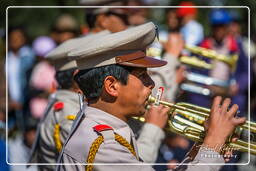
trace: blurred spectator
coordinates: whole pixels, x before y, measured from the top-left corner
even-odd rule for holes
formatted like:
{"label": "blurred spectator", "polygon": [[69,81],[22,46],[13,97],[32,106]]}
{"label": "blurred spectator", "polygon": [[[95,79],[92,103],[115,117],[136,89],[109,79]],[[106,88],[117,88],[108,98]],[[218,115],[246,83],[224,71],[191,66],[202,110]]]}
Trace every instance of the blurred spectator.
{"label": "blurred spectator", "polygon": [[78,36],[79,34],[79,27],[78,23],[74,17],[68,14],[63,14],[57,18],[53,28],[51,36],[52,36],[53,40],[55,40],[57,44],[63,43],[63,42],[72,38],[74,38]]}
{"label": "blurred spectator", "polygon": [[[36,128],[35,124],[31,121],[29,121],[30,124],[26,126],[25,132],[24,133],[22,137],[18,136],[14,139],[9,140],[8,149],[9,147],[9,162],[12,163],[26,163],[28,160],[30,152],[30,150],[32,147],[33,142],[35,139]],[[17,165],[19,166],[12,165],[11,168],[12,171],[37,171],[37,166],[34,166],[27,168],[26,165]]]}
{"label": "blurred spectator", "polygon": [[248,94],[248,77],[250,76],[248,70],[249,72],[248,61],[250,60],[248,56],[248,50],[244,44],[245,40],[247,45],[248,43],[248,38],[242,36],[241,30],[241,26],[242,22],[240,18],[234,12],[232,13],[231,14],[231,22],[229,25],[229,33],[235,40],[238,47],[239,56],[235,73],[234,74],[234,79],[236,80],[237,86],[237,90],[234,94],[230,94],[234,97],[232,99],[233,103],[235,103],[239,105],[240,110],[241,114],[246,115],[245,113],[249,112],[248,111],[247,107],[248,101],[247,102]]}
{"label": "blurred spectator", "polygon": [[180,26],[180,25],[177,14],[175,9],[168,9],[167,14],[167,20],[168,32],[179,32]]}
{"label": "blurred spectator", "polygon": [[[32,87],[36,89],[45,91],[46,92],[51,92],[53,84],[57,85],[56,84],[56,82],[54,78],[55,74],[55,70],[53,66],[49,64],[49,63],[45,58],[46,54],[52,50],[56,46],[54,42],[51,38],[44,36],[39,36],[33,43],[33,48],[38,58],[38,62],[36,66],[35,66],[31,76],[30,85]],[[41,81],[44,80],[43,82]]]}
{"label": "blurred spectator", "polygon": [[49,53],[56,46],[54,41],[50,38],[46,36],[41,36],[34,40],[33,44],[33,48],[38,58],[38,62],[34,68],[33,69],[30,81],[30,86],[31,88],[30,93],[31,97],[30,106],[31,113],[34,118],[41,118],[45,109],[47,105],[47,99],[49,94],[52,93],[57,85],[57,83],[55,79],[55,70],[53,66],[44,58],[48,52]]}
{"label": "blurred spectator", "polygon": [[[227,81],[233,78],[235,81],[229,87],[229,91],[225,91],[226,95],[232,97],[232,102],[238,104],[239,108],[243,115],[246,110],[246,94],[248,86],[248,59],[245,54],[241,42],[237,38],[232,35],[229,35],[228,25],[231,21],[231,18],[228,12],[222,9],[218,10],[213,10],[210,15],[210,21],[212,26],[213,32],[213,36],[208,38],[203,41],[202,46],[206,48],[215,50],[217,53],[222,54],[228,56],[238,54],[239,56],[236,69],[234,73],[232,73],[231,68],[222,62],[218,61],[214,61],[214,68],[210,72],[210,76],[218,79]],[[218,89],[213,89],[217,94],[220,93]]]}
{"label": "blurred spectator", "polygon": [[160,58],[162,57],[163,53],[165,50],[169,38],[169,34],[174,33],[179,33],[179,24],[175,9],[168,9],[166,13],[166,18],[167,30],[163,29],[160,29],[159,32],[159,40],[157,39],[151,44],[149,49],[147,50],[147,54],[150,56],[155,56],[153,57],[161,59]]}
{"label": "blurred spectator", "polygon": [[86,21],[90,29],[91,34],[92,33],[96,33],[104,30],[108,30],[112,32],[116,32],[124,30],[127,28],[128,21],[127,20],[127,16],[124,10],[125,9],[121,9],[113,8],[115,9],[103,8],[100,8],[96,9],[86,9]]}
{"label": "blurred spectator", "polygon": [[8,75],[8,83],[10,103],[9,102],[10,111],[14,111],[19,125],[20,129],[22,129],[24,123],[23,122],[23,118],[26,113],[26,109],[24,104],[26,101],[28,91],[26,91],[28,87],[28,82],[30,74],[29,70],[30,71],[32,67],[35,60],[34,52],[33,52],[32,48],[28,46],[27,42],[27,38],[23,30],[19,28],[16,28],[9,30],[9,42],[8,40],[9,45],[7,61],[7,69],[6,71]]}
{"label": "blurred spectator", "polygon": [[139,8],[139,6],[144,6],[145,5],[143,1],[141,0],[129,0],[127,6],[138,6],[137,8],[129,8],[128,11],[129,9],[129,14],[128,19],[129,25],[130,25],[134,26],[142,24],[147,22],[148,18],[147,16],[148,12],[149,9],[147,8]]}
{"label": "blurred spectator", "polygon": [[9,41],[8,62],[8,68],[7,73],[8,71],[9,87],[10,97],[12,101],[21,105],[24,101],[25,97],[24,91],[27,85],[28,79],[27,73],[32,66],[34,62],[35,58],[33,50],[27,45],[26,44],[26,38],[24,33],[22,29],[18,29],[11,30],[9,34]]}
{"label": "blurred spectator", "polygon": [[[205,38],[201,44],[200,45],[205,48],[210,49],[212,49],[216,51],[216,53],[224,55],[228,57],[229,56],[238,53],[238,50],[237,45],[235,41],[231,36],[227,36],[228,31],[227,27],[230,21],[230,17],[226,11],[222,9],[215,9],[211,11],[209,18],[211,25],[212,31],[212,35],[209,37]],[[215,60],[213,60],[212,63],[213,65],[213,69],[206,71],[202,69],[192,69],[193,72],[197,72],[201,74],[205,74],[216,79],[222,80],[225,81],[229,81],[231,78],[231,69],[228,65],[223,62]],[[211,101],[211,97],[199,94],[189,93],[188,94],[188,101],[195,104],[206,107],[210,107]],[[232,89],[227,89],[223,87],[211,86],[209,86],[210,90],[212,91],[213,95],[221,95],[228,96],[230,93],[226,90],[230,90]],[[236,86],[234,83],[233,88],[235,92],[235,88]]]}
{"label": "blurred spectator", "polygon": [[204,34],[202,25],[197,21],[196,22],[197,14],[197,8],[196,8],[194,3],[188,1],[184,1],[180,3],[179,6],[192,6],[190,7],[182,7],[177,9],[177,16],[179,17],[181,24],[181,34],[182,34],[186,44],[189,45],[197,45],[203,40]]}

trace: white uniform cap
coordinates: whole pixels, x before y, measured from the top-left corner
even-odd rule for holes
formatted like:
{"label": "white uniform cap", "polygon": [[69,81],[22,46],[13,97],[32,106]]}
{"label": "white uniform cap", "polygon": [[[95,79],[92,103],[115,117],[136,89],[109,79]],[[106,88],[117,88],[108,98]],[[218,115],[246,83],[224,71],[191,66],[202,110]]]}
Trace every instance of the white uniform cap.
{"label": "white uniform cap", "polygon": [[152,43],[156,36],[156,26],[151,22],[144,24],[134,27],[128,29],[120,32],[110,34],[102,37],[94,41],[87,45],[83,45],[76,48],[70,51],[68,55],[77,61],[78,68],[82,70],[82,69],[86,69],[108,65],[112,64],[116,64],[132,66],[137,67],[159,67],[164,65],[167,63],[164,61],[155,59],[151,57],[147,57],[145,51],[148,45]]}
{"label": "white uniform cap", "polygon": [[76,61],[68,58],[68,54],[69,52],[77,47],[82,46],[80,45],[86,46],[91,42],[97,39],[111,33],[108,31],[104,31],[94,34],[92,34],[85,36],[71,39],[64,42],[57,47],[51,51],[46,56],[46,58],[50,60],[58,71],[69,70],[67,69],[77,68]]}

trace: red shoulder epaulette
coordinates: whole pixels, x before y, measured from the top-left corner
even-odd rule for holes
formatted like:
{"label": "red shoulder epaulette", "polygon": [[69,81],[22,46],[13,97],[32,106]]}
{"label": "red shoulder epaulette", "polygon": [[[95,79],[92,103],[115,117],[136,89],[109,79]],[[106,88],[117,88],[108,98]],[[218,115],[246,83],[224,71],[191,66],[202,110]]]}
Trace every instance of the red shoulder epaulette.
{"label": "red shoulder epaulette", "polygon": [[56,102],[54,105],[54,110],[57,111],[58,111],[64,108],[64,103],[62,102]]}
{"label": "red shoulder epaulette", "polygon": [[93,127],[94,130],[99,133],[99,132],[109,130],[113,130],[113,128],[107,125],[97,125]]}
{"label": "red shoulder epaulette", "polygon": [[212,40],[209,38],[204,39],[206,40],[202,40],[204,41],[200,43],[200,47],[207,48],[208,49],[212,49],[213,44],[212,46]]}
{"label": "red shoulder epaulette", "polygon": [[229,36],[227,37],[229,50],[233,53],[237,53],[239,49],[238,44],[236,40],[233,36]]}

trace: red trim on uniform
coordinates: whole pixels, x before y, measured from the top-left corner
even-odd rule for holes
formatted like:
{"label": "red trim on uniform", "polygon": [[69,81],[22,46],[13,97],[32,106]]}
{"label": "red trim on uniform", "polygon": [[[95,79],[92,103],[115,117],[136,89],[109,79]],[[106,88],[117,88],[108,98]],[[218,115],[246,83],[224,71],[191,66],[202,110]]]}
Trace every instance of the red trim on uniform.
{"label": "red trim on uniform", "polygon": [[161,89],[162,92],[164,92],[164,87],[160,86],[159,89]]}
{"label": "red trim on uniform", "polygon": [[208,49],[212,49],[212,40],[209,38],[208,38],[204,40],[203,41],[200,45],[200,47],[207,48]]}
{"label": "red trim on uniform", "polygon": [[238,52],[239,49],[238,46],[237,42],[233,36],[229,36],[227,37],[228,43],[228,47],[231,52],[234,53]]}
{"label": "red trim on uniform", "polygon": [[54,110],[56,111],[60,110],[64,108],[64,103],[62,102],[56,102],[54,105]]}
{"label": "red trim on uniform", "polygon": [[93,127],[94,130],[98,132],[109,130],[113,130],[113,128],[107,125],[97,125]]}

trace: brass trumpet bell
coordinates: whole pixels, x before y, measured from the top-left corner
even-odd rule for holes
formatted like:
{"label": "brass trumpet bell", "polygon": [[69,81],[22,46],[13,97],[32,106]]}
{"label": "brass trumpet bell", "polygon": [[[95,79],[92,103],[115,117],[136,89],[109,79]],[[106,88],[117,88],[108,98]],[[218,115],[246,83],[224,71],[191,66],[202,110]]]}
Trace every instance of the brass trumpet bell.
{"label": "brass trumpet bell", "polygon": [[[170,107],[168,126],[167,130],[184,136],[189,139],[198,142],[202,142],[205,135],[205,130],[203,125],[205,121],[209,116],[210,112],[210,109],[183,102],[175,104],[163,101],[160,101],[160,104]],[[248,152],[248,150],[251,154],[256,155],[256,143],[252,142],[248,143],[248,142],[241,139],[239,139],[235,142],[231,142],[231,138],[232,136],[231,135],[228,141],[227,139],[226,145],[229,149],[233,149],[244,152]],[[247,130],[251,133],[252,133],[256,134],[256,123],[248,121],[246,121],[246,123],[236,128],[233,134],[240,135],[243,130]],[[150,96],[148,100],[149,103],[155,103],[156,99],[155,97]]]}

